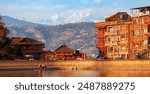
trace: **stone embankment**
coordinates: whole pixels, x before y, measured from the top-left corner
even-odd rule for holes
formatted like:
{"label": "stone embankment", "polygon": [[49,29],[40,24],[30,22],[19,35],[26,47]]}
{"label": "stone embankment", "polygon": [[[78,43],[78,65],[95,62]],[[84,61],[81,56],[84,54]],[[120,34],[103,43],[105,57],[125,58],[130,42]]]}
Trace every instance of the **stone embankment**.
{"label": "stone embankment", "polygon": [[142,68],[146,68],[150,69],[150,60],[127,60],[111,61],[104,61],[88,60],[73,60],[69,61],[0,61],[0,67],[1,71],[3,69],[19,69],[17,68],[24,69],[38,69],[39,67],[39,66],[43,65],[47,67],[60,67],[58,68],[69,67],[67,68],[72,67],[70,68],[74,67],[77,68],[75,67],[81,68],[79,67],[89,68],[87,67],[93,68],[91,67],[96,68],[100,67],[103,68],[109,68],[107,67],[116,68],[139,68],[137,69]]}

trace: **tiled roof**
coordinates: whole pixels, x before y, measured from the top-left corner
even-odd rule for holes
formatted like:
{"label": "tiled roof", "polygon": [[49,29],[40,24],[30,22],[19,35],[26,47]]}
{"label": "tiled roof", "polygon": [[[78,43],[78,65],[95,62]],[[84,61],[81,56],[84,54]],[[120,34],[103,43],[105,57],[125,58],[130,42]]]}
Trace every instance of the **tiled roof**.
{"label": "tiled roof", "polygon": [[59,53],[60,52],[65,52],[74,53],[76,51],[74,49],[69,47],[65,45],[63,45],[61,46],[54,51],[55,52]]}
{"label": "tiled roof", "polygon": [[15,37],[11,38],[11,45],[24,45],[28,44],[35,45],[44,45],[44,43],[38,41],[30,38],[24,38],[18,37]]}
{"label": "tiled roof", "polygon": [[113,18],[121,14],[127,14],[127,12],[119,12],[115,14],[106,18],[106,20],[112,19]]}

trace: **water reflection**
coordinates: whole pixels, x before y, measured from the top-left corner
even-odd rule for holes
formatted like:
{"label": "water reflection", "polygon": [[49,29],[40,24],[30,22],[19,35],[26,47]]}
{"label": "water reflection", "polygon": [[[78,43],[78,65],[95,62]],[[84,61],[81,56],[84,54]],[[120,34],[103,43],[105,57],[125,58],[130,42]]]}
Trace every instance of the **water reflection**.
{"label": "water reflection", "polygon": [[39,71],[37,70],[6,70],[4,71],[0,71],[0,77],[37,77],[39,75]]}
{"label": "water reflection", "polygon": [[99,76],[99,72],[98,71],[90,70],[63,70],[49,71],[46,70],[46,72],[45,70],[43,76],[47,77],[51,76],[49,77],[98,77]]}
{"label": "water reflection", "polygon": [[51,68],[53,69],[40,70],[36,69],[30,70],[6,70],[2,71],[1,69],[0,73],[0,77],[150,77],[150,69],[142,68],[144,69],[132,69],[128,68],[130,69],[124,68],[126,69],[122,68],[118,69],[114,68],[88,68],[72,69],[67,69]]}

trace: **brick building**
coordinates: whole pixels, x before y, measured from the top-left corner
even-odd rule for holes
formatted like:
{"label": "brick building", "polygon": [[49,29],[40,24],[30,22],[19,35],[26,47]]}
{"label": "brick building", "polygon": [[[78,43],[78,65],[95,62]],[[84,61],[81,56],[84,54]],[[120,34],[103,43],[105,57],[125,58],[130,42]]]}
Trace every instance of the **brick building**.
{"label": "brick building", "polygon": [[96,45],[99,50],[99,57],[106,57],[110,59],[115,59],[119,58],[124,59],[135,59],[140,58],[142,59],[149,58],[150,54],[149,52],[150,42],[150,20],[150,7],[142,7],[138,8],[134,8],[131,10],[137,10],[140,12],[133,13],[131,16],[129,15],[125,12],[119,12],[105,19],[105,22],[100,22],[96,24],[96,28],[99,30],[96,36],[98,40],[98,44]]}
{"label": "brick building", "polygon": [[96,24],[96,29],[97,27],[99,31],[97,35],[96,36],[98,39],[99,43],[97,44],[97,48],[99,48],[100,49],[99,54],[100,56],[98,57],[104,57],[102,56],[112,59],[123,57],[121,58],[127,59],[128,57],[129,50],[128,49],[128,30],[129,32],[128,28],[131,20],[131,17],[125,12],[119,12],[111,16],[106,18],[105,21],[106,22],[101,22]]}
{"label": "brick building", "polygon": [[130,59],[145,58],[150,58],[150,6],[146,7],[142,7],[136,8],[132,8],[132,22],[130,36],[131,37],[130,40],[131,38],[130,42],[131,46],[130,44]]}
{"label": "brick building", "polygon": [[61,45],[61,46],[54,50],[54,52],[52,51],[46,51],[41,55],[41,59],[46,60],[69,60],[80,59],[84,59],[85,60],[87,58],[86,53],[82,53],[78,50],[76,50],[67,46],[68,45]]}

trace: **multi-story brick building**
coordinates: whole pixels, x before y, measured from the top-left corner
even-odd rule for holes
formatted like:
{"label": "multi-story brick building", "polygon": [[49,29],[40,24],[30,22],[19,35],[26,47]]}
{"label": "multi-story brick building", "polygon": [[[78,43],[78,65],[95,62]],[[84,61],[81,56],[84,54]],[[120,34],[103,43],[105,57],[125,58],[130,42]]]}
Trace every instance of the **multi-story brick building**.
{"label": "multi-story brick building", "polygon": [[145,59],[146,58],[150,58],[150,6],[146,7],[144,7],[134,8],[132,10],[132,22],[130,36],[130,40],[131,38],[130,42],[131,46],[130,44],[130,59],[134,59],[141,58]]}
{"label": "multi-story brick building", "polygon": [[131,16],[129,15],[125,12],[119,12],[105,19],[105,22],[101,22],[96,24],[96,28],[99,30],[96,36],[98,40],[98,44],[96,45],[99,50],[99,57],[106,57],[112,59],[122,58],[123,59],[130,59],[145,58],[149,58],[150,54],[149,50],[150,48],[150,11],[150,7],[141,7],[139,8],[134,8],[131,10],[139,10],[139,12],[135,13],[134,12]]}
{"label": "multi-story brick building", "polygon": [[99,55],[99,57],[105,57],[113,59],[123,57],[121,58],[127,59],[128,57],[128,52],[129,54],[128,47],[128,27],[130,23],[131,19],[131,17],[125,12],[119,12],[105,19],[105,22],[101,22],[96,24],[96,29],[97,27],[99,31],[97,35],[96,36],[98,39],[99,43],[97,44],[97,48],[101,49],[100,50]]}

